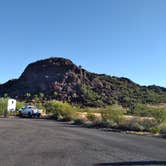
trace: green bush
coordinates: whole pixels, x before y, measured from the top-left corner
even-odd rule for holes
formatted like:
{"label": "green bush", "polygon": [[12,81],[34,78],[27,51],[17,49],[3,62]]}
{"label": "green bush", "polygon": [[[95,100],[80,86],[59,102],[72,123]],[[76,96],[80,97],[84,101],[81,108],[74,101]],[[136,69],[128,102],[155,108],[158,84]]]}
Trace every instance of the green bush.
{"label": "green bush", "polygon": [[161,123],[166,122],[166,109],[161,109],[157,110],[155,113],[154,111],[154,116],[159,123]]}
{"label": "green bush", "polygon": [[94,113],[89,113],[88,111],[87,116],[87,121],[85,122],[85,126],[90,127],[98,127],[96,128],[100,127],[104,127],[103,126],[101,119],[102,118],[97,117]]}
{"label": "green bush", "polygon": [[97,116],[92,113],[88,112],[87,114],[87,118],[88,120],[93,122],[97,120],[99,118],[95,117]]}
{"label": "green bush", "polygon": [[26,105],[24,104],[26,103],[19,101],[17,101],[16,106],[16,111],[17,111]]}
{"label": "green bush", "polygon": [[140,120],[138,118],[135,118],[131,119],[126,119],[128,120],[124,119],[119,126],[120,128],[124,130],[135,131],[143,131],[144,129],[143,125],[141,123],[140,125]]}
{"label": "green bush", "polygon": [[137,119],[133,120],[129,123],[127,127],[128,127],[129,130],[136,131],[144,131],[145,129],[143,125],[137,120],[135,120]]}
{"label": "green bush", "polygon": [[66,102],[64,103],[60,101],[52,100],[53,101],[46,102],[44,106],[45,106],[47,114],[48,113],[52,113],[54,117],[58,120],[62,120],[69,121],[74,119],[76,115],[75,112],[75,111],[70,104],[66,103]]}
{"label": "green bush", "polygon": [[151,131],[151,133],[155,134],[160,133],[160,128],[158,127],[152,127],[150,131]]}
{"label": "green bush", "polygon": [[148,131],[149,132],[154,131],[155,128],[157,131],[157,126],[158,124],[156,120],[150,119],[143,119],[145,120],[140,120],[140,124],[144,127],[144,131]]}
{"label": "green bush", "polygon": [[153,117],[158,121],[156,122],[161,123],[165,121],[166,121],[166,109],[164,108],[151,107],[146,105],[141,104],[137,104],[134,108],[129,111],[130,114],[143,117]]}
{"label": "green bush", "polygon": [[45,107],[43,103],[39,101],[37,101],[36,103],[35,101],[35,106],[39,109],[40,109],[44,112],[42,113],[46,113],[46,111]]}
{"label": "green bush", "polygon": [[101,113],[101,115],[103,123],[108,124],[112,124],[110,125],[115,126],[119,125],[123,118],[123,111],[122,107],[117,105],[113,105],[113,106],[106,107]]}
{"label": "green bush", "polygon": [[7,108],[8,99],[6,98],[0,98],[0,115],[4,115],[4,112]]}

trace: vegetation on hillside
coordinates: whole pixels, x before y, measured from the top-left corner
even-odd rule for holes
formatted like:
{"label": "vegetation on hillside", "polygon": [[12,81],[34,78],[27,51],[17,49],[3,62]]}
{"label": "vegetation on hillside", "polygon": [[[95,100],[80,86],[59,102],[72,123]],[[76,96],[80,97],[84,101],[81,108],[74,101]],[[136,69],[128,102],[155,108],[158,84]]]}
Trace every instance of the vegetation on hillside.
{"label": "vegetation on hillside", "polygon": [[166,88],[155,86],[141,86],[135,83],[127,78],[120,78],[103,74],[99,74],[91,73],[82,68],[77,66],[71,61],[67,59],[61,58],[48,58],[50,59],[41,60],[33,63],[29,65],[22,74],[20,78],[18,79],[11,80],[4,84],[0,84],[0,96],[2,97],[6,94],[11,97],[16,98],[19,100],[30,100],[34,99],[39,98],[44,101],[47,100],[56,100],[69,102],[71,104],[78,104],[82,106],[97,107],[101,107],[116,104],[122,105],[124,107],[132,109],[137,103],[146,104],[153,104],[166,103]]}

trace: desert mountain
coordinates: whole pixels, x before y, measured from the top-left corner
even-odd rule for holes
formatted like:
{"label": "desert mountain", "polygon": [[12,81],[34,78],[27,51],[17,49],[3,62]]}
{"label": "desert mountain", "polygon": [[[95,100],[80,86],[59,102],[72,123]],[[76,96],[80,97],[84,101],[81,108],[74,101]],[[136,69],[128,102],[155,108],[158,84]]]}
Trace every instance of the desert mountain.
{"label": "desert mountain", "polygon": [[45,99],[46,100],[54,99],[71,102],[71,103],[92,106],[96,106],[112,104],[117,102],[125,106],[129,106],[135,103],[161,103],[166,102],[166,89],[158,86],[141,86],[126,78],[122,78],[114,77],[103,74],[98,74],[92,73],[87,71],[81,67],[76,65],[70,60],[62,58],[50,58],[48,59],[42,60],[32,63],[27,66],[25,70],[22,74],[18,79],[11,80],[5,83],[0,85],[0,96],[4,96],[6,94],[9,96],[19,99],[25,99],[29,98],[32,99],[36,95]]}

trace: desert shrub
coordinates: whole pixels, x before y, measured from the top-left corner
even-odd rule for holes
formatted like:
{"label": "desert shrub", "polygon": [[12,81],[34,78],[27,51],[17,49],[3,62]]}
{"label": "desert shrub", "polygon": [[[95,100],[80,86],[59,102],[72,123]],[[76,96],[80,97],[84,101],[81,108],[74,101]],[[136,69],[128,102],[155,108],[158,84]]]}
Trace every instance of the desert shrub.
{"label": "desert shrub", "polygon": [[87,118],[88,120],[93,122],[97,120],[97,118],[95,114],[88,112],[87,114]]}
{"label": "desert shrub", "polygon": [[130,114],[139,116],[144,117],[152,117],[152,116],[153,112],[152,114],[153,110],[153,109],[148,107],[147,105],[141,104],[137,104],[133,107],[134,108],[130,110]]}
{"label": "desert shrub", "polygon": [[150,130],[151,133],[155,134],[160,133],[160,128],[156,126],[157,127],[152,127]]}
{"label": "desert shrub", "polygon": [[16,106],[16,111],[17,111],[26,105],[24,104],[26,103],[19,101],[17,101]]}
{"label": "desert shrub", "polygon": [[155,119],[142,119],[138,117],[139,118],[126,119],[122,119],[124,120],[120,123],[119,128],[126,130],[135,131],[145,131],[152,132],[150,131],[157,127],[157,123]]}
{"label": "desert shrub", "polygon": [[133,119],[125,121],[125,123],[124,121],[122,125],[121,123],[121,127],[126,130],[135,131],[143,131],[144,129],[144,128],[140,123],[138,118],[133,118]]}
{"label": "desert shrub", "polygon": [[157,110],[154,114],[154,116],[159,123],[162,123],[166,121],[166,110],[164,109],[161,109]]}
{"label": "desert shrub", "polygon": [[109,124],[113,126],[115,126],[119,125],[123,118],[123,111],[122,107],[117,105],[112,105],[114,106],[109,106],[104,109],[103,110],[101,113],[102,121],[103,123],[108,125]]}
{"label": "desert shrub", "polygon": [[152,130],[157,127],[158,124],[156,120],[154,119],[142,119],[144,120],[140,120],[139,123],[141,125],[144,127],[144,131],[152,131],[150,130],[154,131]]}
{"label": "desert shrub", "polygon": [[65,102],[66,103],[64,103],[60,101],[52,100],[54,101],[50,101],[46,103],[44,104],[46,105],[44,105],[47,111],[47,113],[52,113],[54,117],[58,120],[62,120],[69,121],[74,119],[76,115],[74,110],[71,105]]}
{"label": "desert shrub", "polygon": [[42,102],[38,101],[39,102],[35,102],[35,106],[39,109],[40,109],[44,112],[42,113],[46,113],[46,110],[44,104]]}
{"label": "desert shrub", "polygon": [[166,137],[166,124],[162,124],[159,126],[160,130],[160,134],[165,135]]}
{"label": "desert shrub", "polygon": [[136,131],[144,131],[144,128],[139,122],[133,121],[129,124],[128,128],[129,130]]}
{"label": "desert shrub", "polygon": [[81,118],[76,118],[75,120],[74,118],[73,124],[77,125],[81,125],[85,124],[85,120]]}
{"label": "desert shrub", "polygon": [[25,106],[25,103],[20,101],[17,101],[16,106],[16,115],[14,112],[15,115],[19,116],[19,109],[20,109]]}
{"label": "desert shrub", "polygon": [[101,120],[101,118],[100,118],[93,113],[87,113],[87,121],[85,123],[86,126],[89,127],[95,127],[99,128],[100,127],[106,127],[104,126],[103,126],[103,122]]}
{"label": "desert shrub", "polygon": [[133,109],[129,111],[130,114],[144,117],[153,117],[158,121],[156,122],[161,123],[165,121],[166,119],[166,109],[164,108],[151,107],[146,105],[141,104],[137,104]]}
{"label": "desert shrub", "polygon": [[0,115],[3,115],[5,110],[7,109],[7,105],[8,99],[6,98],[0,98]]}

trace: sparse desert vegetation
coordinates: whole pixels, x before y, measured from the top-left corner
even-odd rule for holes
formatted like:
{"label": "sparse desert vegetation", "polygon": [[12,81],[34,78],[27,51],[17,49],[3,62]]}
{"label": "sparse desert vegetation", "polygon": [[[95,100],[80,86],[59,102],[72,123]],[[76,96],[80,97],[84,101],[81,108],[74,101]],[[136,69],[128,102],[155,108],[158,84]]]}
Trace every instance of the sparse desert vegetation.
{"label": "sparse desert vegetation", "polygon": [[[74,124],[78,124],[86,127],[107,128],[111,128],[126,131],[135,131],[140,132],[138,131],[144,132],[144,131],[153,133],[155,134],[160,133],[165,136],[166,132],[166,104],[156,105],[137,104],[132,108],[125,108],[117,104],[112,105],[104,107],[86,107],[82,108],[78,105],[72,105],[66,102],[58,101],[56,100],[44,101],[39,98],[35,98],[33,101],[33,104],[42,109],[43,109],[47,116],[51,117],[57,120],[64,121],[69,121]],[[0,114],[3,115],[7,105],[8,98],[0,98]],[[26,102],[22,101],[17,101],[17,111],[24,106]]]}

